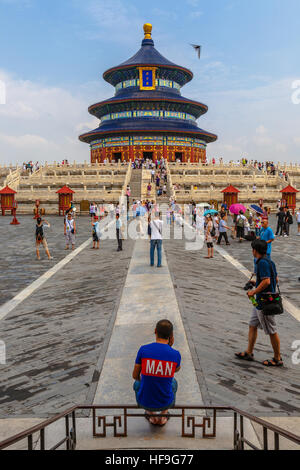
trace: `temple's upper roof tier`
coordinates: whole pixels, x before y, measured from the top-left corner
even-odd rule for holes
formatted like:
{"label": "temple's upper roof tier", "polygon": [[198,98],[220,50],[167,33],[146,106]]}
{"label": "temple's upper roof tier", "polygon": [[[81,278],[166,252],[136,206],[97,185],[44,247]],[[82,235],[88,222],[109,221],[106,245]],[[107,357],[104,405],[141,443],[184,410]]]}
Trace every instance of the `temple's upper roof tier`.
{"label": "temple's upper roof tier", "polygon": [[126,61],[115,67],[113,67],[104,72],[103,77],[106,81],[114,86],[121,82],[133,79],[138,77],[138,67],[147,66],[157,67],[158,71],[157,76],[164,79],[173,81],[181,86],[193,79],[193,73],[189,70],[170,61],[163,56],[155,49],[151,34],[152,26],[149,24],[145,24],[144,27],[145,36],[140,49],[136,54]]}

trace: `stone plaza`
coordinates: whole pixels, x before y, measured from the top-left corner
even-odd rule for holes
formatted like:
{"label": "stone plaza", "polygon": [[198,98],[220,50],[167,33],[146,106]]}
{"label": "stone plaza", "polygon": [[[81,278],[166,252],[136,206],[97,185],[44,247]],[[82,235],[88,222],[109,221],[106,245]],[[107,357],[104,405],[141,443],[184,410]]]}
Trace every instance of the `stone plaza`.
{"label": "stone plaza", "polygon": [[[300,339],[299,252],[295,224],[288,239],[280,237],[273,242],[273,258],[276,263],[285,300],[285,313],[278,320],[284,364],[284,368],[265,368],[261,362],[272,354],[269,339],[261,332],[258,339],[255,361],[250,363],[237,360],[234,353],[245,348],[251,305],[243,289],[253,262],[250,243],[231,240],[231,247],[216,247],[215,259],[204,259],[205,249],[187,250],[185,237],[163,241],[163,266],[160,270],[149,266],[149,244],[148,237],[124,240],[122,252],[116,253],[117,240],[102,240],[99,251],[92,250],[90,218],[85,216],[77,217],[76,251],[64,252],[63,219],[56,216],[47,217],[51,225],[47,235],[48,245],[54,260],[48,260],[43,252],[41,262],[35,259],[34,234],[35,223],[30,216],[19,216],[20,226],[10,226],[8,217],[0,218],[1,256],[1,271],[6,273],[5,280],[1,283],[0,336],[6,347],[6,364],[1,364],[0,423],[0,441],[75,405],[135,405],[131,373],[139,345],[152,342],[155,323],[162,318],[169,318],[175,326],[175,346],[183,355],[182,369],[178,375],[177,403],[193,406],[233,405],[242,410],[282,426],[297,434],[300,423],[300,365],[292,362],[293,343]],[[141,448],[150,445],[178,447],[231,448],[226,425],[217,444],[182,441],[174,436],[174,426],[167,425],[165,430],[153,430],[147,421],[142,427],[140,420],[131,431]],[[113,446],[129,447],[133,445],[132,439],[115,439],[87,441],[83,428],[83,442],[90,448]],[[250,433],[259,441],[259,433],[249,424]],[[271,225],[274,229],[275,217],[271,216]]]}
{"label": "stone plaza", "polygon": [[[76,125],[77,138],[90,147],[90,162],[59,160],[63,150],[56,146],[52,161],[0,165],[0,271],[0,449],[54,450],[63,447],[67,450],[142,449],[234,450],[300,449],[300,164],[293,162],[262,162],[241,156],[239,161],[208,158],[207,152],[218,139],[217,135],[198,126],[208,110],[207,104],[182,96],[181,89],[194,79],[192,71],[165,58],[154,46],[151,24],[146,23],[140,49],[126,61],[105,71],[102,78],[114,88],[114,95],[87,108],[94,121]],[[262,291],[246,292],[245,285],[255,270],[253,256],[266,255],[266,245],[253,253],[249,239],[258,239],[267,218],[275,234],[279,209],[283,233],[272,241],[272,260],[276,263],[285,313],[277,317],[282,357],[281,362],[277,332],[259,333],[253,359],[251,346],[245,356],[235,354],[247,349],[249,322],[254,305],[260,307],[253,295],[263,292],[268,296],[276,292],[263,287],[272,281],[271,263],[262,262],[269,276],[256,276]],[[145,375],[156,379],[155,395],[164,395],[170,415],[154,416],[150,412],[166,412],[166,407],[141,404],[132,387],[145,387]],[[232,235],[224,246],[217,244],[216,234],[227,217]],[[154,342],[157,333],[155,354],[135,362],[140,347]],[[48,142],[28,131],[22,142]],[[158,336],[156,326],[163,318],[167,333]],[[158,262],[154,265],[150,247],[157,246]],[[157,358],[157,350],[162,351],[177,360]],[[178,385],[175,405],[174,378],[175,371]],[[201,45],[192,45],[200,59]],[[74,143],[74,135],[63,140]],[[266,132],[262,124],[256,131]]]}

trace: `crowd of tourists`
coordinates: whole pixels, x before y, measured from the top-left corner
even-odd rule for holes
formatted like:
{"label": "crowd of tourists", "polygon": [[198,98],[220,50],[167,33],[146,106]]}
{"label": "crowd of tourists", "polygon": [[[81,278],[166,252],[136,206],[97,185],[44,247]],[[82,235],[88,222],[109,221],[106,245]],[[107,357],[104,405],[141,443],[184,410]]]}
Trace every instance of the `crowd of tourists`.
{"label": "crowd of tourists", "polygon": [[35,163],[32,162],[34,161],[30,161],[28,162],[23,162],[23,170],[29,173],[33,173],[34,171],[38,171],[40,167],[40,163],[38,161]]}

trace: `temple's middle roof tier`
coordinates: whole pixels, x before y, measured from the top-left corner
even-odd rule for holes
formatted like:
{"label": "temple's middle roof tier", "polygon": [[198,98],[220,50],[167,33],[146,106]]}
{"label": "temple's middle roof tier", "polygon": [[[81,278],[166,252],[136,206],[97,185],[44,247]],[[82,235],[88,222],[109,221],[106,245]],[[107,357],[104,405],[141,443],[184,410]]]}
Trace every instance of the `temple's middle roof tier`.
{"label": "temple's middle roof tier", "polygon": [[137,109],[170,110],[182,112],[186,112],[193,115],[197,119],[202,115],[206,113],[208,109],[206,105],[186,98],[180,95],[176,95],[160,91],[145,92],[137,90],[135,91],[127,91],[127,93],[119,94],[109,99],[92,105],[89,109],[90,114],[99,118],[109,113],[114,112],[130,111]]}

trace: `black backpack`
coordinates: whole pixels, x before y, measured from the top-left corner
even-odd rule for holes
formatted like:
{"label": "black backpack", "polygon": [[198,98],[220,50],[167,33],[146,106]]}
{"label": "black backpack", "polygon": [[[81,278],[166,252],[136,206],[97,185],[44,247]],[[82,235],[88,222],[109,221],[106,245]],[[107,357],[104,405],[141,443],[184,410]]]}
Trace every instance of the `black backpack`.
{"label": "black backpack", "polygon": [[37,225],[36,228],[36,239],[39,241],[43,240],[44,236],[43,230],[43,226],[41,225],[42,226]]}

